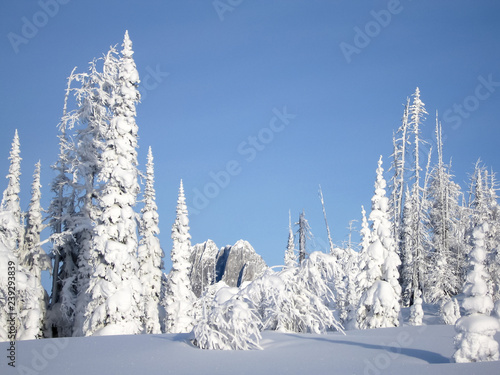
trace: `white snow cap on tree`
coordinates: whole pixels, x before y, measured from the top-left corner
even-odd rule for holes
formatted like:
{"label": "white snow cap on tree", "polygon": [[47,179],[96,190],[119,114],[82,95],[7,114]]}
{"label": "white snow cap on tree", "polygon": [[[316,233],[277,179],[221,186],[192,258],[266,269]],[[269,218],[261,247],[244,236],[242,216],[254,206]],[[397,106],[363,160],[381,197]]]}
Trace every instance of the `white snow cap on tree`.
{"label": "white snow cap on tree", "polygon": [[190,332],[193,326],[193,307],[195,300],[195,296],[191,288],[191,284],[189,276],[191,265],[190,261],[191,247],[188,214],[184,192],[183,184],[181,179],[178,200],[177,199],[176,219],[172,227],[172,233],[173,247],[171,252],[172,268],[168,276],[167,288],[164,305],[166,310],[165,329],[167,333],[183,333]]}
{"label": "white snow cap on tree", "polygon": [[458,334],[455,338],[455,342],[457,350],[453,357],[456,362],[466,362],[495,361],[499,359],[499,351],[498,344],[494,338],[495,333],[500,330],[500,323],[498,319],[489,315],[494,306],[491,298],[488,294],[488,288],[486,282],[487,274],[485,270],[484,264],[486,256],[485,239],[489,226],[485,223],[476,227],[473,233],[474,243],[474,247],[469,256],[470,269],[467,275],[467,279],[464,289],[465,298],[462,305],[466,312],[466,316],[462,317],[456,322],[455,327]]}

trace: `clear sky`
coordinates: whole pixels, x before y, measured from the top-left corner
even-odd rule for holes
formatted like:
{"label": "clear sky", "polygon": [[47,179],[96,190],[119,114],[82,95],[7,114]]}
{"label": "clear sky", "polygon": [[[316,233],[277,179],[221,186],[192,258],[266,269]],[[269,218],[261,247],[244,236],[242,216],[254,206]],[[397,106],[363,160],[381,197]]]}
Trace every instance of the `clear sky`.
{"label": "clear sky", "polygon": [[341,245],[347,238],[349,220],[360,220],[360,206],[370,207],[377,160],[382,154],[388,170],[392,145],[392,133],[399,126],[404,104],[418,85],[429,115],[422,130],[423,138],[433,139],[435,110],[439,110],[445,139],[444,159],[452,159],[456,181],[464,187],[478,157],[496,172],[500,171],[500,3],[496,1],[336,1],[202,0],[148,1],[5,0],[0,2],[0,125],[0,177],[7,174],[9,148],[16,127],[20,133],[22,158],[22,207],[27,210],[34,163],[42,161],[43,206],[47,209],[51,195],[49,184],[54,174],[49,167],[57,159],[57,127],[62,110],[66,78],[74,67],[85,72],[89,61],[104,54],[112,44],[121,44],[125,29],[129,31],[141,80],[142,103],[138,107],[140,169],[144,169],[148,145],[152,147],[155,158],[157,200],[160,216],[161,242],[168,259],[179,181],[183,179],[190,211],[192,243],[213,239],[219,247],[247,239],[270,265],[281,264],[286,246],[289,208],[294,222],[303,208],[319,245],[327,240],[317,190],[321,183],[334,242]]}

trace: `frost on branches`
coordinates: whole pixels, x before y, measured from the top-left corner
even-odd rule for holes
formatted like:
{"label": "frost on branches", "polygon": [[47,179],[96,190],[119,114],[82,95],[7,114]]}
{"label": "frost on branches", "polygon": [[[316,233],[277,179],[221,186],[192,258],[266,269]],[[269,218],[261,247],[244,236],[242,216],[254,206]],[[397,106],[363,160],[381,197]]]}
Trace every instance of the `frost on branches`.
{"label": "frost on branches", "polygon": [[369,243],[364,242],[364,246],[360,258],[360,267],[361,271],[358,278],[359,287],[363,291],[357,312],[357,324],[360,329],[388,327],[395,327],[399,325],[399,319],[400,307],[399,303],[401,290],[398,280],[399,274],[397,268],[401,263],[397,254],[388,212],[388,200],[385,189],[386,183],[383,177],[382,158],[380,157],[377,170],[377,178],[375,184],[375,193],[372,199],[372,209],[369,218],[372,222],[371,233]]}
{"label": "frost on branches", "polygon": [[454,326],[458,334],[455,338],[455,342],[457,350],[453,356],[454,360],[459,363],[464,362],[495,361],[499,359],[499,350],[497,341],[494,338],[495,333],[500,330],[500,323],[498,319],[489,315],[494,306],[490,295],[488,295],[487,279],[487,275],[484,264],[486,257],[485,239],[488,232],[488,226],[486,223],[476,226],[473,233],[474,243],[474,247],[469,256],[470,269],[467,275],[466,282],[463,290],[465,297],[462,306],[466,312],[466,315],[458,320]]}
{"label": "frost on branches", "polygon": [[166,312],[165,329],[167,333],[185,333],[190,332],[193,326],[193,308],[195,296],[191,288],[191,282],[189,277],[191,264],[190,261],[191,249],[188,214],[182,181],[181,179],[176,212],[176,219],[172,227],[172,233],[173,247],[171,252],[172,268],[169,274],[166,289],[166,294],[164,303]]}

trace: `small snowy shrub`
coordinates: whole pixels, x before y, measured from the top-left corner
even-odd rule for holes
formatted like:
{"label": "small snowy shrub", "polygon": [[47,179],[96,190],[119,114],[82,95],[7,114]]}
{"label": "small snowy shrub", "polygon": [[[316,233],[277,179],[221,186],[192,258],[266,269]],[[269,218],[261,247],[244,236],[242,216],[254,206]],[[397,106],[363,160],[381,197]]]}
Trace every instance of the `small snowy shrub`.
{"label": "small snowy shrub", "polygon": [[266,273],[260,280],[256,280],[243,291],[252,302],[261,316],[265,329],[275,330],[283,332],[315,333],[319,334],[324,333],[328,330],[334,329],[342,332],[343,328],[335,316],[335,311],[330,308],[335,302],[335,296],[328,284],[329,267],[324,258],[333,259],[333,257],[324,253],[314,252],[297,268],[288,268],[276,274]]}
{"label": "small snowy shrub", "polygon": [[358,319],[358,329],[367,329],[391,327],[399,326],[399,307],[398,298],[393,288],[387,281],[376,280],[370,288],[365,291],[360,301],[357,313]]}
{"label": "small snowy shrub", "polygon": [[[243,350],[262,349],[259,344],[261,337],[259,328],[261,324],[260,319],[250,307],[246,300],[241,296],[237,294],[223,302],[212,307],[206,318],[202,319],[193,329],[194,338],[193,344],[202,349],[217,350]],[[224,287],[217,293],[216,302],[219,296],[226,300],[227,294]]]}
{"label": "small snowy shrub", "polygon": [[495,361],[499,360],[499,347],[497,342],[494,338],[495,333],[500,330],[500,322],[496,318],[479,314],[475,314],[461,318],[457,321],[455,328],[458,334],[455,338],[455,343],[457,350],[452,358],[458,363],[489,361]]}
{"label": "small snowy shrub", "polygon": [[464,286],[464,293],[466,297],[463,302],[463,307],[467,314],[456,322],[455,327],[458,334],[455,338],[456,351],[453,357],[456,362],[469,362],[494,361],[499,359],[499,347],[497,342],[494,338],[495,333],[500,330],[500,324],[499,320],[489,315],[493,307],[493,303],[488,291],[486,280],[488,276],[485,269],[484,264],[486,257],[485,238],[488,232],[488,224],[483,224],[476,227],[473,233],[474,243],[474,247],[469,256],[469,260],[470,268],[467,274],[466,283]]}
{"label": "small snowy shrub", "polygon": [[423,311],[422,304],[423,301],[421,297],[421,293],[418,289],[415,295],[414,301],[410,308],[410,313],[409,324],[411,325],[418,326],[422,325],[424,313]]}
{"label": "small snowy shrub", "polygon": [[444,324],[450,325],[454,325],[459,318],[461,317],[460,312],[460,308],[457,299],[451,299],[447,301],[443,301],[440,307],[440,312],[441,318]]}

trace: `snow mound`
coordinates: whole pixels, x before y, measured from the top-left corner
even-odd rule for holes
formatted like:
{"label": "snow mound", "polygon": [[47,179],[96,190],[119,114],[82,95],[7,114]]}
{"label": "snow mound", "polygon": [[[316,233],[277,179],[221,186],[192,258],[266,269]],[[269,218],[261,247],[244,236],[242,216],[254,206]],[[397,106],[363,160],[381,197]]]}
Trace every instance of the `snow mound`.
{"label": "snow mound", "polygon": [[456,323],[455,328],[457,332],[483,333],[492,336],[498,331],[500,331],[500,321],[493,317],[480,314],[476,314],[460,318]]}

